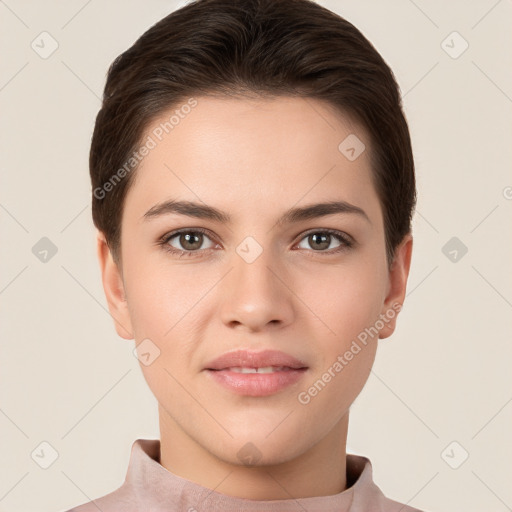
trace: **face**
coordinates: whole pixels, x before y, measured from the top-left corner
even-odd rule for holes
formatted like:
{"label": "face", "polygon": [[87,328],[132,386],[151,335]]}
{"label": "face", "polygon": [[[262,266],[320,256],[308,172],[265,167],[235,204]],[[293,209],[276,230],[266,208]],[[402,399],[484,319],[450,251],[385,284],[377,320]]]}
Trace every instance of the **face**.
{"label": "face", "polygon": [[[161,427],[180,432],[201,449],[226,462],[239,464],[245,451],[253,449],[262,463],[273,464],[289,461],[311,449],[347,420],[348,409],[366,382],[374,360],[378,338],[388,337],[394,329],[399,304],[403,301],[412,243],[409,237],[397,250],[395,263],[388,269],[382,210],[373,184],[369,158],[371,144],[363,129],[318,100],[295,98],[257,100],[197,97],[197,105],[166,134],[161,127],[173,112],[165,113],[148,127],[144,141],[151,137],[155,143],[138,168],[136,178],[125,199],[121,233],[122,276],[99,237],[99,252],[107,298],[119,335],[137,342],[143,375],[159,403]],[[357,158],[341,143],[351,134],[364,143],[366,148]],[[294,365],[277,353],[277,359],[251,359],[253,354],[268,350],[279,351],[301,363]],[[232,359],[212,370],[214,359],[239,350],[247,351],[247,359]],[[239,373],[242,367],[273,366],[272,373]]]}

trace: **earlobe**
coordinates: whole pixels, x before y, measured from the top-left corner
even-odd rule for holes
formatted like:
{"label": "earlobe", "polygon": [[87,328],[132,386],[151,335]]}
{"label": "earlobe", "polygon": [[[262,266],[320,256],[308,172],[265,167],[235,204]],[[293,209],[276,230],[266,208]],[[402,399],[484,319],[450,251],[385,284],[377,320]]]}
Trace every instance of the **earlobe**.
{"label": "earlobe", "polygon": [[110,249],[107,244],[104,234],[98,230],[97,239],[97,254],[100,267],[102,282],[110,314],[114,321],[116,331],[120,337],[129,340],[133,339],[132,327],[127,304],[123,279],[120,271],[112,256]]}
{"label": "earlobe", "polygon": [[396,321],[405,299],[407,282],[411,261],[413,242],[412,236],[409,232],[395,250],[395,256],[389,271],[388,293],[384,302],[381,318],[384,316],[384,326],[380,331],[379,336],[380,340],[389,337],[394,331],[396,327]]}

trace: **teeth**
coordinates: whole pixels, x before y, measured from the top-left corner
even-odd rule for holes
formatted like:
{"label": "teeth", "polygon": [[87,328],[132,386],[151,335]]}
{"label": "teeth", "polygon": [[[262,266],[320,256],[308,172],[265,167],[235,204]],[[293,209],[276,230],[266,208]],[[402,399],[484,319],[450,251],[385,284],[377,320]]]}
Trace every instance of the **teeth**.
{"label": "teeth", "polygon": [[236,373],[248,374],[251,373],[272,373],[278,371],[284,371],[290,369],[286,367],[274,367],[270,366],[268,367],[255,368],[243,367],[234,367],[228,368],[226,369]]}

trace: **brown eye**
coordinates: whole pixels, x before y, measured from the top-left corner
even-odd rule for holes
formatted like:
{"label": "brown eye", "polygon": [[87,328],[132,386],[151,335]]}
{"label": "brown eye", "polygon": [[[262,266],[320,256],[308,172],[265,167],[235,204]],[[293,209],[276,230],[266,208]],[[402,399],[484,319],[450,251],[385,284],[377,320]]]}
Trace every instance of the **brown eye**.
{"label": "brown eye", "polygon": [[201,231],[195,230],[186,230],[188,231],[183,231],[172,234],[167,237],[164,242],[170,250],[173,250],[177,252],[199,252],[199,250],[210,249],[215,244],[211,243],[211,246],[203,247],[205,240],[210,240],[208,236]]}
{"label": "brown eye", "polygon": [[[305,235],[301,242],[302,243],[306,242],[308,247],[299,245],[299,248],[304,249],[313,249],[313,252],[324,252],[330,254],[352,247],[352,241],[348,236],[341,232],[328,230],[319,230]],[[337,245],[331,246],[333,241],[338,243]]]}

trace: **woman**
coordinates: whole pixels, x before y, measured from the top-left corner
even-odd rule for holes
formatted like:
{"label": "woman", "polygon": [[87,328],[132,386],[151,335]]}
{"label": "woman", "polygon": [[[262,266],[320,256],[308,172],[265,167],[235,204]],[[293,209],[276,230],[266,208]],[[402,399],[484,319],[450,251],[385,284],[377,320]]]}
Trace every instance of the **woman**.
{"label": "woman", "polygon": [[310,0],[198,0],[162,19],[111,64],[90,151],[94,223],[98,230],[98,254],[105,293],[118,335],[134,341],[143,374],[159,405],[160,440],[137,439],[133,444],[126,480],[117,491],[72,509],[78,511],[194,511],[225,510],[418,511],[385,497],[373,481],[371,463],[367,458],[346,453],[349,408],[365,384],[375,357],[378,340],[391,336],[404,300],[412,250],[411,221],[416,196],[412,148],[398,88],[390,69],[366,38],[350,23]]}

